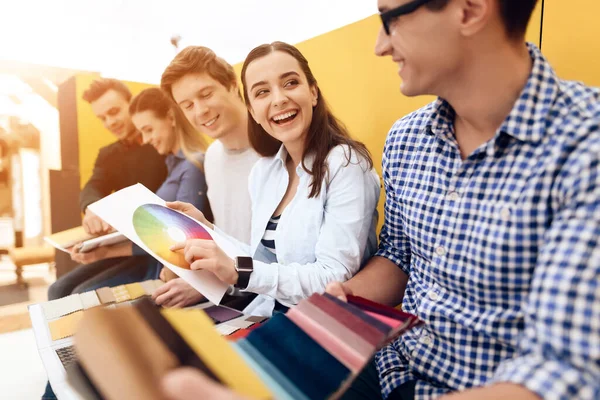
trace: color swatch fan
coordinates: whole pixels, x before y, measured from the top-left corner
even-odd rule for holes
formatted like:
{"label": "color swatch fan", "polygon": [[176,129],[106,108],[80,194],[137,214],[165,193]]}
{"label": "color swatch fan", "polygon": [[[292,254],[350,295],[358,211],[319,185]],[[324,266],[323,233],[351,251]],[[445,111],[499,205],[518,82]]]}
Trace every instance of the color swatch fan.
{"label": "color swatch fan", "polygon": [[154,204],[145,204],[137,208],[134,213],[132,222],[137,235],[148,248],[166,261],[181,268],[189,269],[190,267],[183,255],[182,251],[175,252],[170,250],[171,246],[177,243],[183,242],[189,239],[197,239],[214,240],[211,236],[200,224],[180,213],[176,211],[160,205]]}

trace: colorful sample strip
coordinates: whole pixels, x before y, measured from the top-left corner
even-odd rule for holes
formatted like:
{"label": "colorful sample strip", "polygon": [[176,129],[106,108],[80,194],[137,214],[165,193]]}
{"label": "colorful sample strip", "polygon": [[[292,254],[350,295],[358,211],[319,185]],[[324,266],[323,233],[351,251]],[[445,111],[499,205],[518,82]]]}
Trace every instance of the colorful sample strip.
{"label": "colorful sample strip", "polygon": [[311,399],[326,399],[337,391],[341,383],[350,376],[350,370],[344,366],[283,314],[276,314],[265,324],[248,335],[247,340],[251,346],[260,353],[277,369],[300,391],[307,397]]}
{"label": "colorful sample strip", "polygon": [[134,306],[111,309],[100,307],[87,311],[78,328],[75,338],[75,344],[80,364],[105,400],[128,399],[164,400],[160,387],[160,378],[179,365],[177,358],[146,322]]}
{"label": "colorful sample strip", "polygon": [[95,291],[89,291],[87,292],[81,293],[79,296],[83,305],[83,309],[86,310],[101,305],[100,298],[99,300],[98,296]]}
{"label": "colorful sample strip", "polygon": [[78,311],[76,312],[62,317],[56,320],[48,322],[49,328],[52,340],[53,341],[69,337],[74,335],[77,325],[83,316],[84,312],[82,311]]}
{"label": "colorful sample strip", "polygon": [[206,366],[178,333],[168,322],[160,312],[160,308],[148,300],[137,303],[135,307],[151,328],[160,338],[167,347],[177,358],[181,365],[194,367],[200,369],[205,375],[218,382],[222,382]]}
{"label": "colorful sample strip", "polygon": [[126,285],[118,285],[120,286],[113,287],[112,290],[116,303],[121,303],[126,301],[131,300],[130,294],[125,286]]}
{"label": "colorful sample strip", "polygon": [[229,321],[233,319],[244,315],[237,310],[222,306],[218,306],[211,306],[202,310],[215,322],[213,323],[218,324]]}
{"label": "colorful sample strip", "polygon": [[[334,301],[324,296],[317,296],[313,295],[307,300],[316,306],[326,312],[329,316],[361,336],[364,340],[373,346],[377,346],[385,335],[381,330],[365,321],[361,316],[362,312],[357,309],[347,309]],[[391,327],[387,327],[387,331],[389,331]]]}
{"label": "colorful sample strip", "polygon": [[96,292],[101,303],[104,305],[117,302],[116,301],[116,299],[111,288],[107,287],[102,287],[104,288],[97,289]]}
{"label": "colorful sample strip", "polygon": [[51,320],[83,309],[84,307],[80,298],[78,294],[74,294],[62,298],[46,302],[41,305],[42,309],[47,320]]}
{"label": "colorful sample strip", "polygon": [[221,337],[215,329],[210,318],[203,312],[197,310],[165,309],[161,313],[202,360],[222,382],[241,395],[261,399],[268,399],[273,398],[269,390],[230,345],[225,339]]}
{"label": "colorful sample strip", "polygon": [[172,245],[186,241],[188,239],[199,239],[212,240],[211,235],[199,224],[185,215],[161,205],[153,204],[146,204],[137,208],[133,215],[132,223],[137,234],[144,244],[161,258],[170,263],[179,267],[189,269],[190,267],[183,255],[182,251],[173,252],[169,249]]}
{"label": "colorful sample strip", "polygon": [[[159,400],[157,391],[151,390],[165,373],[178,366],[189,366],[199,369],[207,376],[245,397],[257,399],[309,400],[339,398],[372,358],[377,350],[395,335],[421,323],[416,317],[381,305],[365,303],[358,298],[347,304],[332,296],[315,294],[292,308],[285,314],[280,313],[265,321],[260,317],[237,317],[237,312],[226,308],[210,306],[204,309],[161,309],[144,296],[133,306],[109,311],[107,307],[89,311],[94,318],[84,319],[77,337],[76,346],[82,346],[81,365],[90,372],[90,381],[102,392],[111,392],[119,399],[125,392],[132,398],[145,398]],[[101,351],[106,348],[119,348],[124,355],[114,354],[103,357]],[[71,323],[63,322],[64,326],[54,327],[56,337],[62,336]],[[126,286],[109,292],[118,299],[125,290],[130,297]],[[215,329],[213,322],[233,318]],[[234,334],[226,338],[220,335],[236,330]]]}
{"label": "colorful sample strip", "polygon": [[288,311],[287,316],[291,320],[316,342],[318,343],[353,372],[357,372],[361,370],[371,357],[375,349],[375,346],[365,341],[362,337],[346,327],[309,302],[303,302]]}
{"label": "colorful sample strip", "polygon": [[141,297],[146,295],[146,293],[144,287],[140,284],[142,283],[134,283],[130,284],[126,284],[125,287],[128,293],[131,300],[133,300]]}
{"label": "colorful sample strip", "polygon": [[253,347],[247,340],[243,339],[233,344],[233,348],[240,354],[244,360],[259,376],[272,392],[277,400],[283,399],[309,400],[302,392],[298,390],[294,384],[288,379]]}

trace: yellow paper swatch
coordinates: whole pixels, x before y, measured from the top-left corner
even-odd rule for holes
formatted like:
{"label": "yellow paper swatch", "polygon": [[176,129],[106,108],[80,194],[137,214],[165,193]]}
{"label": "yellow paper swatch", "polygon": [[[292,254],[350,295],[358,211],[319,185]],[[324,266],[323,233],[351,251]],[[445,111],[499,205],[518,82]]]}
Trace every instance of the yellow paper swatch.
{"label": "yellow paper swatch", "polygon": [[117,303],[120,303],[126,301],[131,300],[130,294],[125,286],[126,285],[120,285],[112,288],[112,292],[114,296]]}
{"label": "yellow paper swatch", "polygon": [[126,288],[131,300],[133,300],[143,296],[146,295],[146,291],[140,283],[134,283],[130,284],[126,284],[125,287]]}
{"label": "yellow paper swatch", "polygon": [[63,317],[59,319],[49,322],[49,326],[51,337],[53,341],[68,337],[74,335],[77,325],[83,316],[84,312],[82,311],[79,311]]}
{"label": "yellow paper swatch", "polygon": [[201,310],[165,309],[160,312],[207,366],[222,382],[238,393],[242,395],[260,399],[271,399],[273,396],[257,375],[243,360],[227,341],[216,330],[210,318]]}

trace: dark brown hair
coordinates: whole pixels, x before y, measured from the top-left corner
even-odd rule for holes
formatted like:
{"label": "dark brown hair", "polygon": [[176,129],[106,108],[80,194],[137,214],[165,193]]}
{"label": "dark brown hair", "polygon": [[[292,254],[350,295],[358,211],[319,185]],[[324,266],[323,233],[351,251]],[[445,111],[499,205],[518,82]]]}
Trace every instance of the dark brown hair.
{"label": "dark brown hair", "polygon": [[[369,152],[364,144],[351,138],[346,128],[331,112],[319,88],[316,80],[311,71],[307,60],[296,47],[282,42],[274,42],[270,44],[264,44],[255,48],[249,53],[244,62],[241,74],[246,105],[250,107],[247,83],[245,78],[248,65],[257,59],[264,57],[273,52],[280,51],[289,54],[297,60],[310,86],[317,89],[317,103],[313,110],[312,119],[305,142],[302,159],[302,166],[313,178],[309,198],[316,197],[321,191],[323,180],[328,170],[326,159],[331,149],[339,145],[347,145],[349,150],[346,156],[348,165],[352,157],[352,151],[356,151],[359,156],[359,163],[361,158],[365,159],[370,169],[374,166]],[[276,154],[281,146],[281,142],[271,136],[249,115],[248,120],[249,139],[253,148],[262,156],[272,156]],[[311,170],[305,164],[305,157],[310,154],[314,154],[315,158]]]}
{"label": "dark brown hair", "polygon": [[[509,38],[516,39],[521,39],[525,33],[530,20],[538,0],[497,0],[502,20],[506,31]],[[450,0],[434,0],[426,4],[427,9],[428,8],[435,11],[443,9],[448,4]]]}
{"label": "dark brown hair", "polygon": [[172,85],[186,75],[196,73],[206,73],[211,77],[228,89],[235,87],[237,83],[235,72],[232,66],[223,59],[217,56],[211,49],[201,46],[190,46],[180,51],[167,67],[163,73],[161,79],[161,88],[172,97]]}
{"label": "dark brown hair", "polygon": [[114,79],[106,78],[95,80],[90,84],[87,90],[83,93],[82,98],[85,102],[91,103],[95,101],[102,96],[109,90],[114,90],[121,94],[125,99],[128,103],[131,99],[132,95],[128,87],[122,82],[118,80]]}
{"label": "dark brown hair", "polygon": [[198,167],[202,169],[202,164],[198,161],[196,152],[205,152],[208,145],[203,136],[198,132],[194,128],[183,114],[180,109],[166,92],[159,88],[149,88],[144,90],[132,99],[129,108],[129,112],[131,116],[137,113],[145,111],[151,111],[158,119],[165,119],[170,111],[172,112],[175,120],[175,130],[178,137],[180,147],[187,159]]}

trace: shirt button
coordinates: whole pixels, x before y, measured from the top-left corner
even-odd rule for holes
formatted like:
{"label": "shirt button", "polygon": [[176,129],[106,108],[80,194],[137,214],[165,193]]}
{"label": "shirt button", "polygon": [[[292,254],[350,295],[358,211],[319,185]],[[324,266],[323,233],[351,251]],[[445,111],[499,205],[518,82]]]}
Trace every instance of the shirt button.
{"label": "shirt button", "polygon": [[434,291],[430,291],[428,294],[429,299],[433,301],[437,301],[439,298],[439,297],[438,293]]}
{"label": "shirt button", "polygon": [[425,345],[427,345],[431,344],[432,340],[430,336],[426,335],[425,335],[420,338],[420,342]]}
{"label": "shirt button", "polygon": [[460,197],[458,193],[453,191],[447,195],[448,200],[452,201],[456,201],[459,200]]}
{"label": "shirt button", "polygon": [[511,215],[511,211],[509,207],[504,207],[500,210],[500,214],[501,218],[505,221],[507,221],[509,220]]}
{"label": "shirt button", "polygon": [[435,250],[436,254],[441,257],[445,255],[446,253],[446,249],[442,246],[438,246]]}

